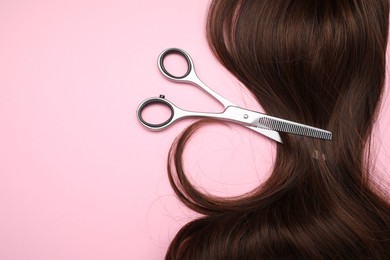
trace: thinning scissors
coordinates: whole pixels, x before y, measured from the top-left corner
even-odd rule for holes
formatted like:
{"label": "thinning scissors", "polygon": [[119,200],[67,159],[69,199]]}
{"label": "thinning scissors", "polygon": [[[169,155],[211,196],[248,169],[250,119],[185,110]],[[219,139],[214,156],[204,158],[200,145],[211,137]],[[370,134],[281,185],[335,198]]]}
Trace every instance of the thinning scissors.
{"label": "thinning scissors", "polygon": [[[220,113],[213,113],[189,111],[181,109],[166,99],[164,95],[157,97],[148,98],[141,103],[137,110],[137,116],[141,124],[145,127],[151,130],[161,130],[166,128],[176,121],[184,118],[195,117],[216,118],[241,124],[280,143],[283,142],[278,132],[282,132],[328,140],[332,140],[332,133],[325,130],[294,122],[271,116],[258,112],[249,110],[238,106],[220,95],[211,89],[199,79],[195,71],[193,62],[189,54],[182,50],[177,48],[170,48],[163,51],[158,58],[158,66],[162,74],[171,81],[181,83],[188,83],[196,86],[202,89],[207,93],[214,98],[224,106],[224,111]],[[165,121],[161,123],[151,123],[146,121],[142,116],[142,111],[147,107],[154,104],[164,105],[170,109],[170,117]],[[185,74],[181,76],[175,76],[168,72],[164,65],[164,59],[171,54],[177,54],[183,56],[187,63],[188,68]]]}

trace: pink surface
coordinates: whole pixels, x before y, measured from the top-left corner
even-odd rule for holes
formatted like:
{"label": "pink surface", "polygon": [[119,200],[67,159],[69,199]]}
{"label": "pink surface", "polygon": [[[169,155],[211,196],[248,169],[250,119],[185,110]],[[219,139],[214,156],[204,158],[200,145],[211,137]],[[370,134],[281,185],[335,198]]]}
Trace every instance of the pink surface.
{"label": "pink surface", "polygon": [[[146,98],[162,94],[182,108],[218,111],[221,106],[193,86],[171,83],[161,76],[156,65],[157,55],[167,47],[179,47],[188,51],[194,60],[198,75],[212,88],[238,104],[253,109],[261,109],[241,87],[216,61],[208,49],[204,34],[204,23],[208,0],[187,1],[177,0],[153,0],[137,1],[109,0],[95,1],[90,0],[28,1],[1,1],[0,8],[0,259],[162,259],[170,240],[180,227],[195,215],[180,205],[173,194],[166,177],[166,158],[171,142],[191,121],[183,121],[162,132],[149,132],[138,123],[135,113],[138,104]],[[195,182],[210,193],[226,196],[246,192],[266,178],[269,172],[274,154],[274,143],[237,126],[211,126],[197,133],[186,153],[186,166]],[[379,171],[388,168],[390,141],[385,134],[389,129],[389,108],[386,104],[382,110],[379,127],[376,132]],[[173,69],[183,70],[183,62],[173,63]]]}

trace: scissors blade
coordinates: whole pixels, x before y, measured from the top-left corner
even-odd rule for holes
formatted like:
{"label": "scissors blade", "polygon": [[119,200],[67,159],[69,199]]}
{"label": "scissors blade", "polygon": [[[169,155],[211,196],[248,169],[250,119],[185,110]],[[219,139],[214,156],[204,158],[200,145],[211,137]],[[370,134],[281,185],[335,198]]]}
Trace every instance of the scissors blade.
{"label": "scissors blade", "polygon": [[257,132],[265,136],[266,136],[271,139],[280,143],[283,143],[281,137],[278,132],[277,132],[273,130],[263,128],[259,128],[254,126],[247,126],[249,129]]}
{"label": "scissors blade", "polygon": [[322,139],[328,140],[332,140],[332,132],[318,128],[313,127],[282,119],[277,118],[272,116],[262,115],[253,121],[251,125],[261,129],[267,129],[282,132],[305,136]]}

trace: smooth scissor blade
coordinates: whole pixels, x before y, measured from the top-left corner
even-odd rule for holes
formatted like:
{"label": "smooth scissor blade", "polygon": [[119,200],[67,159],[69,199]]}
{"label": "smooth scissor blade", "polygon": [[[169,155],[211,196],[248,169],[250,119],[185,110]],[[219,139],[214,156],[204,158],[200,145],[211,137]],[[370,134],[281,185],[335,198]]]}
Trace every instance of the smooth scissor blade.
{"label": "smooth scissor blade", "polygon": [[263,128],[259,128],[255,126],[248,126],[248,128],[261,134],[270,138],[271,139],[280,143],[283,143],[281,137],[278,132],[277,132],[273,130]]}

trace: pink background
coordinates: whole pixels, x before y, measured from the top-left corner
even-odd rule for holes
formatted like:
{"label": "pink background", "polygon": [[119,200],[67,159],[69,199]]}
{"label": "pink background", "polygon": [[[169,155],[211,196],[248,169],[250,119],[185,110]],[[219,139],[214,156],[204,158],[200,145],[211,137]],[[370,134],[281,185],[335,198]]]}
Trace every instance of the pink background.
{"label": "pink background", "polygon": [[[159,73],[156,64],[158,54],[167,47],[181,47],[192,55],[200,79],[227,98],[247,108],[261,109],[250,96],[217,62],[208,49],[204,33],[204,24],[208,0],[145,0],[141,1],[123,0],[35,0],[3,0],[0,4],[0,259],[162,259],[170,241],[181,226],[195,216],[178,202],[171,189],[166,174],[166,159],[168,150],[173,140],[191,121],[182,121],[161,132],[148,132],[137,122],[135,110],[143,99],[161,94],[181,108],[218,112],[222,108],[204,93],[192,86],[176,84],[168,81]],[[210,193],[224,196],[240,194],[253,188],[268,176],[274,155],[274,143],[241,127],[231,126],[209,126],[197,133],[185,154],[186,166],[192,180]],[[385,103],[380,118],[380,123],[375,132],[375,151],[378,155],[377,169],[382,172],[388,168],[390,141],[385,135],[389,128],[389,107]],[[184,64],[178,61],[171,66],[176,69],[183,69]]]}

